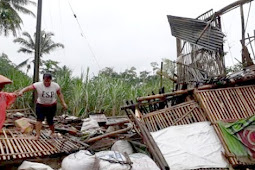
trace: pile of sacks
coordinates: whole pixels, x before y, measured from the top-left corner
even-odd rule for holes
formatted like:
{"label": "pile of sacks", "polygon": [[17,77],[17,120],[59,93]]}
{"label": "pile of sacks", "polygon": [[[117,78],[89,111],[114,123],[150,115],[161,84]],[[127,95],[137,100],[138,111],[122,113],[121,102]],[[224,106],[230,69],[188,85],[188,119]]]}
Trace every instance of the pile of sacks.
{"label": "pile of sacks", "polygon": [[[110,151],[103,151],[92,154],[87,150],[81,150],[75,153],[71,154],[64,158],[61,164],[61,170],[82,170],[86,169],[91,170],[160,170],[154,161],[150,157],[145,154],[139,153],[134,153],[131,145],[128,141],[120,140],[115,142]],[[24,161],[18,170],[27,170],[38,169],[53,170],[52,168],[46,165],[39,163],[34,162]]]}
{"label": "pile of sacks", "polygon": [[[89,152],[90,151],[84,150],[80,150],[79,152],[69,155],[63,159],[61,166],[63,170],[82,170],[86,169],[97,170],[146,170],[152,169],[153,170],[159,170],[158,166],[155,163],[150,157],[144,154],[140,153],[133,153],[133,151],[132,147],[129,142],[124,140],[119,140],[121,141],[114,142],[116,143],[112,146],[111,151],[104,151],[98,152],[94,155]],[[127,154],[128,158],[123,155]]]}

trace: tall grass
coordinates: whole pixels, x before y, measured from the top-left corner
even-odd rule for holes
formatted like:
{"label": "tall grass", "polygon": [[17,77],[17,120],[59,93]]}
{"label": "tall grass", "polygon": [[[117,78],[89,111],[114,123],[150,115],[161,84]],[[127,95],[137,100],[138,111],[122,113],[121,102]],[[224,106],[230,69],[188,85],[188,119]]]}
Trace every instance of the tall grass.
{"label": "tall grass", "polygon": [[[89,77],[89,69],[87,69],[85,73],[81,73],[80,77],[72,77],[72,71],[66,67],[61,68],[53,75],[54,77],[53,81],[56,81],[60,86],[66,102],[68,106],[68,110],[71,115],[86,117],[90,113],[94,112],[95,113],[104,113],[109,116],[113,115],[122,115],[121,108],[124,104],[126,100],[131,100],[135,101],[136,97],[142,96],[146,96],[153,91],[157,93],[160,87],[160,80],[159,76],[151,76],[147,78],[149,79],[140,80],[136,77],[119,77],[108,75],[100,74],[96,77]],[[10,92],[24,88],[32,83],[32,79],[19,70],[15,69],[15,65],[10,62],[7,57],[0,57],[0,74],[1,74],[13,80],[13,84],[6,86],[5,90]],[[30,91],[29,93],[25,93],[23,97],[19,97],[15,103],[14,108],[24,108],[32,104],[32,94]],[[164,79],[163,85],[166,87],[166,91],[170,91],[172,84],[169,80]],[[58,108],[58,114],[63,113],[60,105]]]}
{"label": "tall grass", "polygon": [[[7,56],[3,54],[4,55],[0,56],[0,74],[5,76],[12,80],[14,82],[11,84],[9,84],[5,86],[4,91],[9,92],[14,92],[14,91],[22,89],[22,88],[27,86],[32,83],[32,79],[26,75],[22,72],[16,69],[14,64],[7,58]],[[25,108],[32,104],[32,98],[31,94],[24,94],[24,96],[22,97],[17,98],[16,102],[15,103],[12,107],[15,108]]]}
{"label": "tall grass", "polygon": [[[126,100],[131,100],[135,101],[136,97],[140,96],[144,96],[150,94],[153,90],[156,94],[160,87],[159,76],[152,80],[139,83],[131,83],[126,81],[126,79],[119,78],[115,78],[110,76],[100,75],[96,77],[89,79],[89,69],[85,74],[81,74],[80,78],[75,78],[66,80],[66,79],[62,77],[64,74],[59,75],[56,80],[60,85],[71,114],[77,116],[81,116],[86,117],[90,112],[99,113],[106,113],[109,117],[110,115],[114,116],[123,114],[120,109],[124,104]],[[168,92],[171,88],[171,82],[165,79],[163,84],[167,85],[166,88]]]}

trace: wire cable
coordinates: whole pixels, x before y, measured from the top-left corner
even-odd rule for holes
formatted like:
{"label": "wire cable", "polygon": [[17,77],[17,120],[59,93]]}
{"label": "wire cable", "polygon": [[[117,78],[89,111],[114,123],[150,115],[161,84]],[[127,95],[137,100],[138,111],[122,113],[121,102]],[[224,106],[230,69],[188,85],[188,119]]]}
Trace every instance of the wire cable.
{"label": "wire cable", "polygon": [[97,60],[97,58],[93,50],[92,49],[92,48],[85,34],[84,33],[80,23],[77,17],[77,16],[74,11],[69,1],[69,0],[68,1],[68,3],[73,14],[74,18],[75,18],[81,32],[81,36],[85,38],[87,41],[88,47],[97,64],[98,68],[101,69],[99,64]]}

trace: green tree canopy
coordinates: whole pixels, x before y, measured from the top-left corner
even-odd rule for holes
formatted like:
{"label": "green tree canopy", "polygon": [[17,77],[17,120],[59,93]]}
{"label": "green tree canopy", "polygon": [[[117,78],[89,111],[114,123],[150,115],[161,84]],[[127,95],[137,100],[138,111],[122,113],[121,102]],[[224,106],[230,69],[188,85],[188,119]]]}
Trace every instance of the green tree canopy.
{"label": "green tree canopy", "polygon": [[9,35],[10,32],[12,32],[13,36],[16,36],[18,30],[21,30],[21,25],[23,21],[22,20],[18,12],[30,15],[35,16],[33,12],[26,8],[25,6],[30,5],[36,5],[36,3],[30,0],[0,0],[0,34],[3,33],[4,33],[5,36]]}
{"label": "green tree canopy", "polygon": [[[41,31],[41,38],[40,51],[41,53],[40,58],[45,54],[50,54],[50,53],[58,48],[64,48],[64,45],[60,43],[55,43],[52,39],[52,38],[54,35],[55,34],[51,32]],[[21,46],[18,52],[30,54],[34,54],[35,52],[35,39],[36,35],[35,33],[33,37],[27,32],[23,32],[23,37],[19,37],[14,40],[15,43],[19,43]],[[42,59],[40,65],[47,64],[46,69],[51,67],[54,65],[58,64],[59,63],[54,63],[52,60],[47,62],[48,61],[44,61]],[[26,60],[18,65],[18,68],[27,65],[30,69],[29,59]]]}

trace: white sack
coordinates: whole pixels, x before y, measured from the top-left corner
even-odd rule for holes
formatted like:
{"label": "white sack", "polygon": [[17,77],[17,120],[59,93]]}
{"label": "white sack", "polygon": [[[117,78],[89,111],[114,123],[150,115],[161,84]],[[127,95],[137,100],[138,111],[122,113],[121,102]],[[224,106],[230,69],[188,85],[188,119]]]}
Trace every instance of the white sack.
{"label": "white sack", "polygon": [[83,123],[81,129],[81,131],[86,131],[86,130],[99,128],[99,126],[96,120],[91,119],[89,118],[85,118],[87,119],[83,119]]}
{"label": "white sack", "polygon": [[99,170],[130,170],[130,165],[117,163],[111,162],[112,161],[119,161],[126,162],[126,159],[121,153],[113,151],[102,151],[95,154],[96,156],[96,161],[99,166]]}
{"label": "white sack", "polygon": [[167,162],[171,170],[193,169],[202,168],[224,168],[228,166],[221,153],[225,151],[224,150],[213,128],[210,124],[210,122],[200,122],[187,125],[175,126],[169,127],[156,132],[151,133],[154,139],[159,147]]}
{"label": "white sack", "polygon": [[18,170],[53,170],[50,166],[40,163],[35,162],[23,161],[23,162],[18,168]]}
{"label": "white sack", "polygon": [[81,151],[71,154],[64,158],[61,164],[61,166],[62,170],[93,170],[97,169],[97,168],[95,160],[95,155],[92,155],[89,151],[85,150],[79,150]]}
{"label": "white sack", "polygon": [[131,162],[133,162],[132,167],[132,169],[130,170],[160,170],[154,161],[148,156],[144,154],[140,153],[137,153],[129,155]]}
{"label": "white sack", "polygon": [[122,153],[123,155],[125,151],[128,155],[129,155],[133,153],[133,149],[131,145],[128,141],[124,140],[119,140],[115,142],[111,148],[112,151],[116,151]]}

